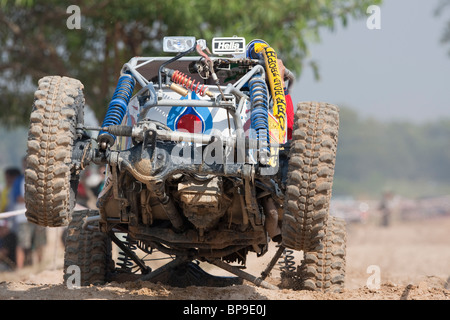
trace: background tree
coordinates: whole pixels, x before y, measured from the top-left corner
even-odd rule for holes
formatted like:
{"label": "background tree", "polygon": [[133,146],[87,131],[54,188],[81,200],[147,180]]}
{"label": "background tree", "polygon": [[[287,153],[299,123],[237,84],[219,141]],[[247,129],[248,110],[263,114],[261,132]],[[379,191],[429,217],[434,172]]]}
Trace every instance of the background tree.
{"label": "background tree", "polygon": [[348,18],[365,16],[368,5],[377,4],[382,0],[323,0],[319,1],[301,0],[232,0],[222,1],[200,0],[155,0],[139,2],[128,0],[74,0],[69,3],[81,8],[81,29],[68,29],[66,23],[71,14],[66,12],[68,5],[55,0],[0,0],[0,94],[2,98],[0,109],[0,121],[8,125],[27,124],[33,98],[32,94],[39,78],[48,75],[64,75],[79,79],[84,84],[87,103],[95,113],[98,119],[102,119],[105,113],[121,67],[127,61],[134,56],[161,54],[161,39],[168,35],[191,35],[209,40],[216,36],[244,36],[248,40],[261,37],[274,47],[290,69],[300,75],[308,52],[308,42],[320,40],[319,32],[321,28],[333,28],[337,22],[346,25]]}
{"label": "background tree", "polygon": [[[442,15],[446,12],[450,11],[450,0],[440,0],[437,6],[435,11],[435,15],[438,16]],[[450,21],[449,19],[446,23],[443,34],[442,33],[441,41],[444,45],[450,43]],[[450,56],[450,52],[449,50],[449,54]]]}

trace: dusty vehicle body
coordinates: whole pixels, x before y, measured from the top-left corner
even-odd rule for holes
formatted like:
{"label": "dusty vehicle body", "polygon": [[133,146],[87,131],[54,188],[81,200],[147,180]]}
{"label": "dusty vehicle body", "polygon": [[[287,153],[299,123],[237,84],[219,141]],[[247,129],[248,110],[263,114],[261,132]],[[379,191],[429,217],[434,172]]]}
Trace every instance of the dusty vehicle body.
{"label": "dusty vehicle body", "polygon": [[[166,281],[176,285],[191,284],[224,285],[245,279],[262,286],[274,287],[263,281],[286,249],[303,251],[304,258],[298,267],[292,266],[283,273],[289,278],[298,280],[302,289],[339,291],[343,287],[345,271],[345,232],[342,222],[328,214],[337,142],[338,108],[322,103],[302,103],[298,105],[291,139],[287,139],[286,91],[295,79],[287,69],[283,79],[274,50],[263,41],[253,41],[247,45],[242,38],[214,38],[212,55],[203,41],[182,37],[165,39],[165,49],[177,55],[166,57],[135,57],[123,66],[117,87],[101,127],[96,128],[84,126],[83,113],[84,101],[82,84],[78,80],[58,77],[47,77],[40,80],[30,121],[26,178],[27,218],[34,223],[51,227],[68,225],[65,259],[65,268],[75,264],[81,268],[82,284],[103,283],[119,275],[132,275],[142,280]],[[79,174],[89,165],[106,165],[105,185],[97,201],[98,210],[74,211]],[[232,264],[245,266],[247,255],[254,251],[258,257],[266,254],[270,241],[278,243],[279,248],[265,271],[258,278]],[[211,277],[191,261],[205,261],[236,274],[238,278]],[[138,253],[138,249],[148,256],[157,251],[169,255],[173,260],[154,271]],[[111,241],[121,249],[118,261],[114,263],[111,253]],[[91,132],[99,132],[93,139]]]}

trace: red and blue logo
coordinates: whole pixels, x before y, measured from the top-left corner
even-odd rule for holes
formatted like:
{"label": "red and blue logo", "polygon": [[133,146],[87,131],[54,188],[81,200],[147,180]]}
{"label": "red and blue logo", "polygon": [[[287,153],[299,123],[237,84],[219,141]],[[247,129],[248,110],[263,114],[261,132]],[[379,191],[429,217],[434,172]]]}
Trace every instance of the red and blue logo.
{"label": "red and blue logo", "polygon": [[[167,124],[170,129],[174,131],[178,131],[194,133],[205,133],[210,132],[213,126],[212,116],[208,107],[189,107],[191,106],[184,107],[178,106],[180,107],[172,107],[167,118]],[[191,99],[199,100],[199,98],[194,91],[192,92]],[[181,97],[182,100],[189,99],[185,97]]]}

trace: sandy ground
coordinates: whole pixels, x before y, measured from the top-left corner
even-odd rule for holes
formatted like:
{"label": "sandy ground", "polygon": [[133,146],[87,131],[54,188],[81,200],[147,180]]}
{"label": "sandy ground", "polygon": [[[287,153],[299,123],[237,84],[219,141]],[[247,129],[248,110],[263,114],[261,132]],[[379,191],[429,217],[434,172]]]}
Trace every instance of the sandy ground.
{"label": "sandy ground", "polygon": [[[13,273],[0,273],[0,299],[39,300],[84,300],[88,299],[127,300],[161,299],[168,300],[353,300],[450,300],[450,216],[426,220],[403,222],[396,221],[390,227],[385,228],[372,224],[348,224],[348,228],[346,290],[340,294],[286,290],[288,289],[273,290],[261,288],[247,282],[242,285],[220,288],[194,287],[176,288],[165,285],[142,282],[110,283],[103,286],[94,286],[78,289],[68,289],[62,278],[63,250],[59,242],[60,229],[49,229],[49,242],[47,246],[45,261],[38,266],[29,267]],[[250,256],[247,271],[258,276],[271,258],[270,252],[261,258]],[[276,267],[268,281],[273,284],[280,284],[279,271]],[[379,270],[380,285],[378,289],[373,279]],[[215,274],[224,274],[210,267],[209,272]]]}

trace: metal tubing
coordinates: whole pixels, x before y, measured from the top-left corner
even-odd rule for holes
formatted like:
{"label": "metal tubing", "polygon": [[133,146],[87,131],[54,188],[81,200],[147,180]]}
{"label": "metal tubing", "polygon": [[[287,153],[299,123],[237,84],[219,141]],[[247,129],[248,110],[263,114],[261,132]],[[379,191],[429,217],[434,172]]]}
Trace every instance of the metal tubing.
{"label": "metal tubing", "polygon": [[180,106],[202,107],[215,107],[228,108],[233,107],[233,105],[224,103],[218,103],[215,101],[198,100],[190,99],[181,100],[177,99],[162,99],[157,102],[156,106],[162,107],[167,106],[167,107]]}
{"label": "metal tubing", "polygon": [[277,251],[271,260],[266,268],[261,274],[261,279],[264,280],[268,276],[275,265],[280,258],[283,253],[285,249],[285,247],[280,245],[279,249]]}
{"label": "metal tubing", "polygon": [[265,70],[263,66],[259,65],[258,65],[253,68],[245,75],[234,84],[234,87],[238,90],[240,90],[243,86],[245,84],[249,81],[251,77],[258,72],[262,72],[265,76]]}
{"label": "metal tubing", "polygon": [[265,281],[259,277],[256,277],[235,267],[231,266],[228,264],[218,259],[213,260],[209,261],[208,262],[217,266],[248,281],[249,281],[258,286],[265,288],[275,290],[280,289],[276,286],[269,283]]}
{"label": "metal tubing", "polygon": [[[188,142],[195,142],[205,144],[209,144],[215,140],[215,136],[206,134],[193,133],[176,131],[156,130],[157,137],[162,140],[167,140],[175,142],[179,142],[183,141]],[[226,137],[223,138],[228,140]]]}
{"label": "metal tubing", "polygon": [[94,216],[86,217],[84,220],[84,222],[82,226],[82,229],[87,229],[88,225],[93,222],[99,221],[101,218],[101,216],[99,215]]}
{"label": "metal tubing", "polygon": [[123,243],[123,242],[118,239],[113,232],[108,232],[108,234],[112,241],[126,254],[136,263],[143,273],[148,273],[149,269],[141,259],[132,251],[126,246]]}
{"label": "metal tubing", "polygon": [[142,87],[146,87],[144,86],[148,85],[149,81],[146,79],[138,72],[136,70],[130,63],[126,63],[123,67],[121,73],[121,74],[125,74],[126,71],[130,72],[132,74]]}
{"label": "metal tubing", "polygon": [[183,220],[181,215],[176,208],[171,198],[166,195],[161,199],[159,199],[162,206],[167,216],[176,230],[181,230],[183,226]]}

